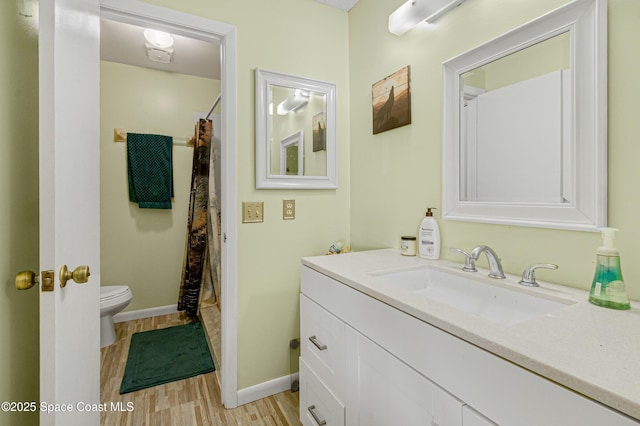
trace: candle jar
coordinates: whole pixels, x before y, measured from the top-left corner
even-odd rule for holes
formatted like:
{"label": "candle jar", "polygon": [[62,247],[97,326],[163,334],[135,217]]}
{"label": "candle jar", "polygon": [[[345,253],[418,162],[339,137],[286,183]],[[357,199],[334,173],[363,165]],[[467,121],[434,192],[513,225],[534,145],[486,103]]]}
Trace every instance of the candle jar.
{"label": "candle jar", "polygon": [[416,236],[401,236],[401,254],[407,256],[416,256]]}

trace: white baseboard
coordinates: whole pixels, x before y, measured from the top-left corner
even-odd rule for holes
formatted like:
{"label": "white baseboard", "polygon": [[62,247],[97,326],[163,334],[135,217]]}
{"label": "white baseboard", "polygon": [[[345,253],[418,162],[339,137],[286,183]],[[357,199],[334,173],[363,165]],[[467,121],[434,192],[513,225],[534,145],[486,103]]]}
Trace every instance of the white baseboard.
{"label": "white baseboard", "polygon": [[170,305],[157,307],[131,311],[121,312],[113,316],[114,323],[116,323],[134,320],[169,314],[177,312],[177,304],[173,304],[175,305]]}
{"label": "white baseboard", "polygon": [[298,373],[284,376],[246,388],[238,390],[237,393],[238,405],[242,405],[291,389],[291,382],[298,379]]}

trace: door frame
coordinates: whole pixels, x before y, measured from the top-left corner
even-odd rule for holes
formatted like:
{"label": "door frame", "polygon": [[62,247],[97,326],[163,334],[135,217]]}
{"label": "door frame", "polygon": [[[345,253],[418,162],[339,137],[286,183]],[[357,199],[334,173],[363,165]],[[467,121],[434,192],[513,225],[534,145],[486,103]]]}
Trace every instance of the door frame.
{"label": "door frame", "polygon": [[236,174],[237,142],[237,46],[235,26],[174,10],[134,0],[100,0],[100,17],[116,21],[141,26],[151,25],[155,28],[192,38],[219,44],[221,49],[221,177],[221,231],[223,240],[221,246],[221,337],[222,341],[221,368],[221,387],[222,403],[228,408],[234,408],[238,406],[237,385],[237,355],[238,351],[237,334],[237,292],[238,270],[237,225],[237,178]]}

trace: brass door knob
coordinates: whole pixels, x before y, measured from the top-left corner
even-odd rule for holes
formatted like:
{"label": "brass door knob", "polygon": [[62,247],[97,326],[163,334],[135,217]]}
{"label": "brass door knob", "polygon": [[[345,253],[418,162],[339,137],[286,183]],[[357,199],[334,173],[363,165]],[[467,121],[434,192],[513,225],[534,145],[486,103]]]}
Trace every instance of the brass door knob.
{"label": "brass door knob", "polygon": [[80,284],[88,282],[90,274],[89,266],[80,266],[76,267],[73,271],[69,271],[67,265],[63,265],[60,269],[59,273],[60,285],[61,289],[65,287],[68,280],[72,280],[77,283]]}
{"label": "brass door knob", "polygon": [[31,271],[21,271],[16,275],[15,284],[17,290],[25,290],[29,289],[39,282],[39,278],[37,274]]}

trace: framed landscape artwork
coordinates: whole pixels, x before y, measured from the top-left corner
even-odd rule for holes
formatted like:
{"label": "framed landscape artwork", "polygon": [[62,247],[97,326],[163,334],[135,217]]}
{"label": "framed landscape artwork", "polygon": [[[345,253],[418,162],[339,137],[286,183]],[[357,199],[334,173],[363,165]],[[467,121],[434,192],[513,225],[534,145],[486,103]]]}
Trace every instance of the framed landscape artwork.
{"label": "framed landscape artwork", "polygon": [[313,146],[313,152],[317,152],[319,151],[326,150],[326,126],[325,113],[321,112],[312,117],[312,124]]}
{"label": "framed landscape artwork", "polygon": [[409,124],[411,124],[411,102],[410,79],[410,66],[406,66],[383,79],[373,84],[372,89],[373,125],[373,134],[377,134],[389,130]]}

